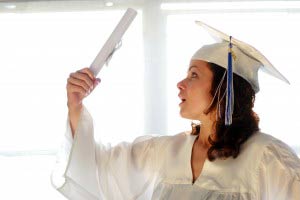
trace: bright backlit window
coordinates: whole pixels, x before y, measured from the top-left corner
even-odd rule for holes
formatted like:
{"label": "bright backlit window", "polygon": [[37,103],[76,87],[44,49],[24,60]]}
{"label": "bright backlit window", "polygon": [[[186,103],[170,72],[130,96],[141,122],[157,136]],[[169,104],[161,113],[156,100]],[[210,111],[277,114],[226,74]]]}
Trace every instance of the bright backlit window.
{"label": "bright backlit window", "polygon": [[[67,79],[70,73],[90,65],[104,43],[126,10],[113,11],[75,12],[11,14],[0,14],[0,57],[0,89],[2,93],[0,103],[1,114],[0,164],[2,168],[0,186],[4,188],[1,193],[0,199],[58,199],[61,195],[50,186],[50,172],[54,163],[55,154],[62,140],[64,134],[67,116],[67,104],[66,87]],[[143,132],[143,51],[141,17],[140,13],[122,39],[123,46],[113,55],[108,67],[104,67],[99,76],[103,81],[85,101],[85,105],[93,116],[95,128],[95,137],[101,137],[103,143],[116,143],[122,140],[131,140]],[[127,134],[123,134],[122,130],[126,130]],[[45,192],[50,193],[44,196]]]}

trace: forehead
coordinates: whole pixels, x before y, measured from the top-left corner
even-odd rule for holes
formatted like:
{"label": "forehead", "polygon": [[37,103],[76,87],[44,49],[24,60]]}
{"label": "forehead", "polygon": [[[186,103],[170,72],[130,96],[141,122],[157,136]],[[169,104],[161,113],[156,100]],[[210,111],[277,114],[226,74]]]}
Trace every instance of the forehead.
{"label": "forehead", "polygon": [[190,67],[189,65],[188,71],[191,71],[189,70],[194,69],[201,72],[205,73],[212,74],[212,73],[209,66],[208,62],[201,60],[191,60],[190,63]]}

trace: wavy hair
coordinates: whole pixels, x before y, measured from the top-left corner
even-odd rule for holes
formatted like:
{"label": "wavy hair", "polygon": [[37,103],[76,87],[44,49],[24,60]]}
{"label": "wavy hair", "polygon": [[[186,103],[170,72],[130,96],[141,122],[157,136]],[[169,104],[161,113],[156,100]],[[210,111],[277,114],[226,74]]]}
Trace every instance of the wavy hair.
{"label": "wavy hair", "polygon": [[[255,93],[250,84],[246,80],[239,76],[233,73],[234,101],[234,109],[232,119],[232,124],[228,126],[225,125],[225,118],[224,116],[225,112],[226,98],[221,99],[219,106],[220,106],[220,114],[214,124],[215,132],[213,136],[209,136],[208,140],[211,145],[207,153],[208,158],[211,162],[217,158],[224,159],[231,157],[236,158],[239,154],[241,145],[254,133],[259,130],[259,117],[253,110],[254,103],[255,99]],[[209,63],[209,67],[213,74],[213,78],[210,92],[213,97],[216,93],[217,89],[224,74],[226,69],[217,65],[213,63]],[[216,97],[213,101],[210,107],[206,110],[205,114],[209,114],[211,112],[217,110],[218,98]],[[226,85],[227,83],[226,76],[220,88],[221,97],[226,90]],[[192,129],[192,134],[200,134],[201,125],[198,125]]]}

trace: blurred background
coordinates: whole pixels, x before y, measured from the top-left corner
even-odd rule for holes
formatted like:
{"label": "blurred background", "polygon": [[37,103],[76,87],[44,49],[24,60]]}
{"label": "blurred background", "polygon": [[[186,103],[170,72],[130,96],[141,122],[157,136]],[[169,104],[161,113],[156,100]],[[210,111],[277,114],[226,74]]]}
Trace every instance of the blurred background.
{"label": "blurred background", "polygon": [[0,137],[0,199],[14,199],[49,200],[65,198],[51,187],[50,176],[56,154],[64,135],[67,116],[66,82],[70,73],[90,65],[106,40],[128,7],[138,10],[138,15],[122,39],[122,46],[114,55],[108,66],[103,69],[98,76],[102,79],[101,83],[84,102],[93,117],[95,129],[95,137],[100,138],[103,143],[115,144],[122,141],[132,141],[135,137],[145,134],[163,134],[172,135],[190,129],[190,121],[180,118],[176,83],[185,77],[191,56],[202,45],[213,42],[209,35],[195,24],[195,20],[200,20],[254,46],[264,54],[283,75],[290,81],[291,86],[260,72],[259,79],[261,90],[257,95],[255,109],[260,117],[261,130],[282,140],[288,144],[300,155],[299,117],[300,109],[300,63],[299,59],[300,33],[300,1],[211,1],[133,0],[89,0],[81,1],[69,0],[29,1],[25,0],[13,1],[0,1],[0,122],[1,126]]}

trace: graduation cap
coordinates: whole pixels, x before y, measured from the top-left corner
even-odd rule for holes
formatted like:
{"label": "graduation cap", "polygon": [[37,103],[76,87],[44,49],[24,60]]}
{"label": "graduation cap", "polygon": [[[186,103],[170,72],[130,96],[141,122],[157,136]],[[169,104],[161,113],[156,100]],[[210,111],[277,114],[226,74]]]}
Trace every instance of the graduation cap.
{"label": "graduation cap", "polygon": [[226,69],[227,79],[226,99],[225,120],[225,125],[230,125],[232,122],[232,116],[234,105],[233,77],[233,73],[237,74],[249,82],[256,94],[259,90],[258,75],[258,70],[260,69],[269,74],[289,84],[289,82],[270,62],[263,54],[256,49],[250,45],[224,33],[200,21],[196,21],[196,23],[205,29],[216,41],[216,43],[208,45],[205,45],[198,50],[192,57],[192,60],[204,60],[204,61],[216,64]]}

